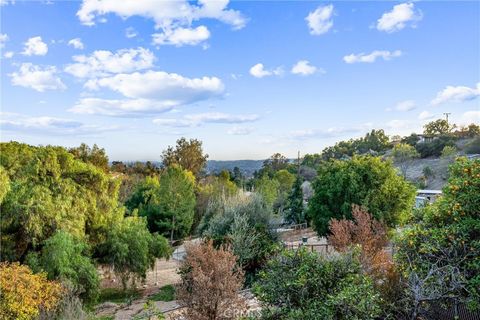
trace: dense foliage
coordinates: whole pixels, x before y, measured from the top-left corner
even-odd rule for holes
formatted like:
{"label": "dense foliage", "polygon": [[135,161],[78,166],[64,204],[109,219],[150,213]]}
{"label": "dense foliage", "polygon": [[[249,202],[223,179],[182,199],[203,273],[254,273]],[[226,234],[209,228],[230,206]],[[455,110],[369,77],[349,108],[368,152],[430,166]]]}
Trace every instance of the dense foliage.
{"label": "dense foliage", "polygon": [[198,177],[202,172],[206,164],[208,158],[208,154],[203,154],[202,143],[200,140],[194,139],[190,139],[188,142],[185,138],[177,139],[175,148],[171,146],[164,150],[162,154],[163,166],[168,167],[174,164],[180,165],[184,169],[189,171],[193,173],[195,177]]}
{"label": "dense foliage", "polygon": [[287,209],[284,214],[285,218],[285,222],[293,224],[298,224],[306,222],[304,203],[302,187],[302,181],[300,177],[297,177],[289,194],[287,201]]}
{"label": "dense foliage", "polygon": [[479,214],[480,202],[480,160],[468,160],[464,158],[460,158],[451,166],[449,183],[443,190],[443,196],[434,204],[416,212],[411,218],[409,226],[401,234],[397,240],[397,251],[396,260],[408,281],[412,303],[412,309],[421,314],[425,307],[425,302],[433,300],[437,302],[450,303],[465,301],[472,307],[480,308],[480,218]]}
{"label": "dense foliage", "polygon": [[28,320],[37,318],[42,312],[46,312],[54,310],[60,302],[63,291],[62,287],[59,282],[47,280],[46,273],[33,274],[31,270],[26,266],[15,263],[0,263],[0,318],[6,320]]}
{"label": "dense foliage", "polygon": [[390,161],[384,161],[380,158],[369,156],[355,156],[350,160],[334,160],[324,163],[319,167],[317,177],[313,184],[314,196],[309,200],[308,215],[312,220],[316,231],[320,235],[327,234],[329,221],[333,218],[340,219],[344,218],[352,219],[352,204],[357,204],[364,207],[377,219],[392,227],[399,223],[402,215],[406,215],[412,208],[415,195],[415,188],[397,174],[395,169]]}
{"label": "dense foliage", "polygon": [[373,319],[379,316],[381,312],[381,298],[375,290],[372,280],[361,272],[361,266],[355,254],[348,253],[344,255],[325,257],[309,252],[305,249],[296,250],[286,250],[268,262],[264,270],[260,272],[259,279],[254,288],[257,298],[263,303],[262,316],[266,319]]}

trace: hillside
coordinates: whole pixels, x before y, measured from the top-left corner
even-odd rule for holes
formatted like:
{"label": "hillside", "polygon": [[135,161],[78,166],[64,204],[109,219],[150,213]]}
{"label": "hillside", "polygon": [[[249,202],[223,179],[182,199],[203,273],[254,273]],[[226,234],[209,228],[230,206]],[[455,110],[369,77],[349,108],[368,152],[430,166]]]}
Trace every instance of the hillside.
{"label": "hillside", "polygon": [[218,173],[223,170],[233,171],[234,167],[238,167],[245,176],[249,177],[253,176],[254,171],[258,170],[262,167],[264,160],[233,160],[229,161],[213,160],[207,160],[207,166],[206,170],[208,174],[213,173]]}

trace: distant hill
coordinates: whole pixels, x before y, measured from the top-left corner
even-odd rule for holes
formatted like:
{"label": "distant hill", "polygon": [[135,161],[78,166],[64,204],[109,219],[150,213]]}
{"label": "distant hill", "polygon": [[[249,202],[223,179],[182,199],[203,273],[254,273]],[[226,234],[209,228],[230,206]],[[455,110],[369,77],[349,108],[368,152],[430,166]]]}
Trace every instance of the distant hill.
{"label": "distant hill", "polygon": [[245,176],[249,177],[253,176],[254,171],[261,169],[263,164],[264,160],[234,160],[228,161],[212,160],[208,160],[206,169],[207,173],[218,173],[223,170],[233,171],[234,167],[238,167]]}

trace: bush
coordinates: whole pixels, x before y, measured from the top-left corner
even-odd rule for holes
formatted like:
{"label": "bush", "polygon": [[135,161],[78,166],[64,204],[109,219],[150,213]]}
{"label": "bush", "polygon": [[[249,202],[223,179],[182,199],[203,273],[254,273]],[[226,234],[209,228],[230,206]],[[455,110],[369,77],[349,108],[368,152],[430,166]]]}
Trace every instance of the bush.
{"label": "bush", "polygon": [[439,157],[441,154],[443,149],[447,146],[455,147],[456,137],[449,135],[442,135],[437,137],[432,138],[430,141],[420,142],[415,145],[416,150],[420,154],[421,158],[431,157],[432,156]]}
{"label": "bush", "polygon": [[55,310],[62,297],[63,291],[61,284],[56,281],[51,281],[47,280],[46,273],[33,274],[31,270],[26,266],[18,263],[0,263],[0,318],[7,320],[28,320],[37,318],[43,310],[46,312]]}
{"label": "bush", "polygon": [[361,273],[361,266],[356,253],[347,253],[339,256],[323,257],[315,253],[308,252],[305,248],[297,251],[291,250],[284,250],[277,256],[269,261],[264,270],[260,272],[258,281],[253,288],[256,296],[263,304],[262,312],[263,318],[272,319],[372,319],[380,315],[381,311],[380,305],[381,299],[374,287],[371,278]]}
{"label": "bush", "polygon": [[467,145],[465,148],[465,153],[468,154],[480,154],[480,136],[478,136],[469,143]]}

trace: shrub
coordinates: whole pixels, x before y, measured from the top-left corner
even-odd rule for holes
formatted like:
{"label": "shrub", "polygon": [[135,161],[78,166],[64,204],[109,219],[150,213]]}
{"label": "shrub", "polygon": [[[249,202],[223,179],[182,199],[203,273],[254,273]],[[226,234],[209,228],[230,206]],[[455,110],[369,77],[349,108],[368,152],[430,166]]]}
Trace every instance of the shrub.
{"label": "shrub", "polygon": [[465,153],[468,154],[480,154],[480,136],[478,136],[469,143],[467,145],[465,148]]}
{"label": "shrub", "polygon": [[7,320],[28,320],[37,318],[41,311],[54,311],[61,299],[63,293],[63,289],[59,282],[47,280],[46,273],[33,274],[31,270],[26,266],[18,263],[0,263],[0,318]]}
{"label": "shrub", "polygon": [[243,284],[243,271],[238,267],[235,255],[229,250],[223,246],[218,249],[214,248],[211,241],[203,244],[194,244],[186,246],[186,256],[179,270],[182,279],[177,288],[177,300],[180,306],[186,309],[181,313],[185,318],[194,320],[225,319],[236,318],[232,315],[238,315],[237,313],[245,308],[245,301],[238,293]]}
{"label": "shrub", "polygon": [[447,146],[455,146],[456,137],[449,135],[442,135],[433,138],[430,141],[420,142],[415,145],[416,150],[420,154],[421,158],[431,157],[432,156],[439,157],[441,154],[443,149]]}
{"label": "shrub", "polygon": [[262,309],[263,317],[269,319],[372,319],[380,315],[381,311],[380,305],[381,299],[374,287],[371,278],[361,273],[361,265],[355,253],[347,253],[339,256],[323,257],[315,253],[308,252],[305,248],[297,250],[285,250],[269,261],[264,270],[260,271],[260,278],[253,288],[257,297],[263,304]]}

